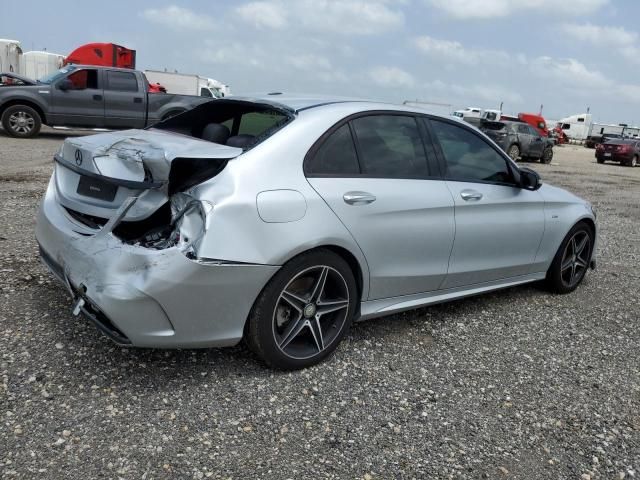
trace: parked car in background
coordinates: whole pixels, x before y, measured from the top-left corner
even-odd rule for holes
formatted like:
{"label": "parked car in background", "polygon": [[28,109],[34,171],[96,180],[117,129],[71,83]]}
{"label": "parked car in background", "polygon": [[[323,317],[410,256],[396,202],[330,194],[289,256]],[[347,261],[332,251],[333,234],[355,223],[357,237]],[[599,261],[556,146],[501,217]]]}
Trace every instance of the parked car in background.
{"label": "parked car in background", "polygon": [[610,139],[597,145],[595,155],[598,163],[604,163],[607,161],[617,162],[625,166],[634,167],[638,165],[640,154],[640,141],[632,139]]}
{"label": "parked car in background", "polygon": [[211,100],[211,98],[148,92],[148,83],[141,71],[111,67],[68,65],[49,76],[34,82],[23,81],[22,85],[8,85],[0,88],[0,120],[5,132],[11,136],[26,138],[37,135],[42,125],[71,127],[121,129],[128,128],[141,128],[186,111],[199,104]]}
{"label": "parked car in background", "polygon": [[554,139],[541,136],[538,131],[528,124],[523,122],[513,122],[505,121],[503,122],[482,122],[478,128],[482,131],[499,145],[514,161],[520,158],[538,160],[542,163],[551,163],[553,156]]}
{"label": "parked car in background", "polygon": [[623,138],[622,134],[614,133],[606,133],[599,135],[589,135],[585,141],[585,147],[590,148],[596,148],[598,144],[604,143],[610,140],[622,139]]}
{"label": "parked car in background", "polygon": [[483,134],[464,122],[399,105],[315,97],[267,95],[259,98],[230,97],[206,103],[148,129],[69,138],[55,156],[55,170],[39,210],[36,231],[42,259],[74,299],[73,313],[83,313],[117,343],[143,347],[217,347],[237,344],[242,338],[266,364],[282,369],[303,368],[320,362],[333,352],[355,319],[373,318],[542,279],[554,293],[568,293],[576,289],[595,260],[596,226],[592,205],[566,191],[541,182],[537,172],[517,165]]}

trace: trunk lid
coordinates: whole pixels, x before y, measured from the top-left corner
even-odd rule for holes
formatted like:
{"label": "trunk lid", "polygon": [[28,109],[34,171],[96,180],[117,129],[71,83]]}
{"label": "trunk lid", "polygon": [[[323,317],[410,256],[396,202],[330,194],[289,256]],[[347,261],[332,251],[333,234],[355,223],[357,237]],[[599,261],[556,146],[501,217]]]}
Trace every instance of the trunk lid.
{"label": "trunk lid", "polygon": [[213,143],[174,133],[155,130],[129,130],[82,137],[68,138],[55,158],[55,176],[58,201],[70,211],[95,218],[99,220],[111,218],[129,197],[139,197],[121,220],[136,221],[145,219],[168,201],[171,194],[179,191],[181,186],[194,185],[214,176],[222,170],[227,161],[242,154],[242,149]]}

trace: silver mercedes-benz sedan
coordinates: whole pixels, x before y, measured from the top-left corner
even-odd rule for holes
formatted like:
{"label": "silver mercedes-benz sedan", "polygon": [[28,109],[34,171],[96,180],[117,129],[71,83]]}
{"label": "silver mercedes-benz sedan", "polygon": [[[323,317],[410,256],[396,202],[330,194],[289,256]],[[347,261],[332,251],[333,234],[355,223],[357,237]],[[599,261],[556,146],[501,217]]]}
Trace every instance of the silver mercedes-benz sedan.
{"label": "silver mercedes-benz sedan", "polygon": [[276,368],[293,369],[312,365],[332,354],[354,319],[367,319],[542,279],[554,293],[572,292],[595,264],[596,220],[591,204],[561,189],[544,184],[533,170],[520,168],[480,131],[457,119],[432,115],[418,109],[386,104],[270,94],[262,97],[218,99],[144,130],[131,130],[67,139],[55,158],[55,169],[39,212],[36,231],[43,261],[67,288],[74,300],[73,314],[83,313],[116,343],[144,347],[213,347],[234,345],[243,338],[263,361]]}

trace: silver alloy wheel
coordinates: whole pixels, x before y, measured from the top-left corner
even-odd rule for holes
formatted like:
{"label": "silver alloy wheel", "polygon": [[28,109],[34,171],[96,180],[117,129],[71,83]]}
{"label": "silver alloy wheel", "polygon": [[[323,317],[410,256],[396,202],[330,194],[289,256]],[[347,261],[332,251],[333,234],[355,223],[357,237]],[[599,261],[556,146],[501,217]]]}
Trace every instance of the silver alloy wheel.
{"label": "silver alloy wheel", "polygon": [[562,281],[567,287],[572,287],[579,283],[582,278],[585,274],[589,265],[591,249],[591,240],[589,235],[585,230],[580,230],[573,235],[567,244],[562,258],[561,269],[560,273]]}
{"label": "silver alloy wheel", "polygon": [[512,145],[509,149],[508,154],[511,159],[515,161],[519,158],[520,154],[520,151],[518,146],[516,145]]}
{"label": "silver alloy wheel", "polygon": [[35,126],[35,120],[33,116],[27,112],[23,111],[18,111],[9,116],[9,125],[11,129],[14,133],[23,134],[29,134]]}
{"label": "silver alloy wheel", "polygon": [[325,265],[309,267],[297,274],[285,287],[277,300],[273,315],[273,333],[276,344],[281,351],[290,358],[303,359],[312,357],[329,348],[341,332],[348,317],[349,309],[349,292],[346,280],[336,269]]}

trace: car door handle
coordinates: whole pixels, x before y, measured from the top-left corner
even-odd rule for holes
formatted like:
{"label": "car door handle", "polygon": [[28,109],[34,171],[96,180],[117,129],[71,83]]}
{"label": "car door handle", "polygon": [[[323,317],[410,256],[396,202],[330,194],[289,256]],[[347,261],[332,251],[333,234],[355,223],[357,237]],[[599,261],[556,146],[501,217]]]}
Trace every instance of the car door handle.
{"label": "car door handle", "polygon": [[134,97],[134,100],[133,98],[134,103],[142,103],[142,97]]}
{"label": "car door handle", "polygon": [[474,190],[464,190],[459,193],[464,201],[477,201],[483,198],[483,194]]}
{"label": "car door handle", "polygon": [[96,94],[93,95],[93,100],[100,101],[103,99],[102,95]]}
{"label": "car door handle", "polygon": [[363,205],[372,203],[376,200],[375,196],[367,192],[355,191],[344,193],[343,198],[346,203],[352,205]]}

